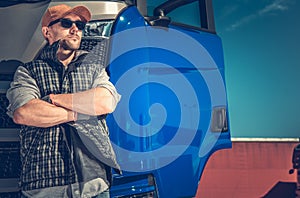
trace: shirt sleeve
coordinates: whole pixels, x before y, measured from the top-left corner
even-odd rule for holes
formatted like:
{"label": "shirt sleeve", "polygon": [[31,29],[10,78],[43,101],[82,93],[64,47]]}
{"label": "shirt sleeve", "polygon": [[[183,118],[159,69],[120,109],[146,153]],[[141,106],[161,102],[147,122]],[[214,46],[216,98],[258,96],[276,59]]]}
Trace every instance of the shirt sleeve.
{"label": "shirt sleeve", "polygon": [[94,78],[93,88],[98,87],[103,87],[107,89],[111,92],[112,95],[114,100],[113,103],[113,109],[115,109],[117,105],[121,98],[121,96],[117,91],[114,85],[109,81],[109,77],[106,72],[105,69],[102,69],[97,72]]}
{"label": "shirt sleeve", "polygon": [[16,71],[14,76],[14,80],[11,82],[10,87],[7,91],[6,95],[9,102],[9,106],[7,108],[7,114],[12,118],[15,110],[24,105],[31,100],[35,98],[40,98],[40,92],[37,85],[35,80],[30,76],[29,72],[25,67],[21,66],[19,66]]}

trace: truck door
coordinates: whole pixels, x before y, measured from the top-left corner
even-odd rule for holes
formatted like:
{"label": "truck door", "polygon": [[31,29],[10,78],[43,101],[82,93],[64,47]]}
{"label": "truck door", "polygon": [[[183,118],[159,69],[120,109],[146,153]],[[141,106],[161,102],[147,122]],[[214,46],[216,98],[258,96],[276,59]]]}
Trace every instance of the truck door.
{"label": "truck door", "polygon": [[135,193],[141,196],[150,192],[157,197],[190,197],[195,196],[200,178],[209,157],[217,150],[231,147],[230,134],[228,119],[223,53],[221,41],[215,31],[213,16],[212,0],[187,0],[161,1],[138,2],[134,5],[127,7],[120,12],[111,29],[109,61],[109,70],[111,80],[116,86],[122,97],[121,101],[113,114],[108,116],[107,120],[111,131],[110,135],[120,164],[123,170],[123,175],[115,177],[116,184],[112,188],[112,194],[122,191],[129,196]]}

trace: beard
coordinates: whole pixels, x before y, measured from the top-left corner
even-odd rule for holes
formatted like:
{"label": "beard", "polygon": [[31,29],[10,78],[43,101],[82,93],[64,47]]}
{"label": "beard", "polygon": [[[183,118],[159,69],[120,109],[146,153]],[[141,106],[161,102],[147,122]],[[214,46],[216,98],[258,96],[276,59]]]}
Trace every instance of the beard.
{"label": "beard", "polygon": [[73,50],[71,51],[79,49],[81,40],[79,37],[75,36],[76,37],[70,37],[64,38],[60,40],[60,46],[65,50]]}

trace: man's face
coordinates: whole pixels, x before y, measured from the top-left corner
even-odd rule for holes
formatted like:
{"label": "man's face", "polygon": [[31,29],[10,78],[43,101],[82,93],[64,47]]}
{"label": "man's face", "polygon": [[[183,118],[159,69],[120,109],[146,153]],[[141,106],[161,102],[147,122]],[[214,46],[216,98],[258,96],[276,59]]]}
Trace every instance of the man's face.
{"label": "man's face", "polygon": [[[61,22],[58,22],[49,27],[47,27],[48,29],[48,35],[46,36],[48,40],[50,45],[56,41],[60,40],[60,47],[61,47],[66,50],[75,50],[79,48],[81,40],[82,34],[82,30],[79,30],[77,26],[76,26],[74,22],[70,28],[68,28],[62,27]],[[81,21],[80,17],[74,14],[70,14],[66,16],[65,15],[64,19],[68,19],[72,21]]]}

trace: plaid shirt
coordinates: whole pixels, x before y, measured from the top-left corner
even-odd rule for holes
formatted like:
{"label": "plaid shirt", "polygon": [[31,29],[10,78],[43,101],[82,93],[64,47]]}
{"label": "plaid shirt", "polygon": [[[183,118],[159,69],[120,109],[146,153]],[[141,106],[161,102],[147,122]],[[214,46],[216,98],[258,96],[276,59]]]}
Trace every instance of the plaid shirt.
{"label": "plaid shirt", "polygon": [[[119,169],[108,135],[107,127],[104,118],[100,119],[88,119],[54,126],[47,128],[42,128],[26,126],[21,127],[20,135],[22,168],[21,179],[21,186],[23,191],[49,187],[69,185],[73,183],[80,182],[74,166],[71,153],[66,136],[65,129],[69,127],[77,132],[80,138],[92,155],[102,162],[111,167]],[[77,51],[75,59],[68,65],[67,70],[57,59],[56,54],[58,47],[58,41],[51,46],[47,45],[43,50],[38,59],[19,67],[16,72],[15,76],[10,88],[7,92],[7,97],[10,103],[8,110],[8,115],[12,116],[13,112],[18,108],[34,98],[47,99],[49,94],[74,93],[87,90],[96,87],[105,87],[113,94],[116,105],[120,98],[114,87],[108,80],[104,65],[101,65],[95,56],[83,51]]]}

